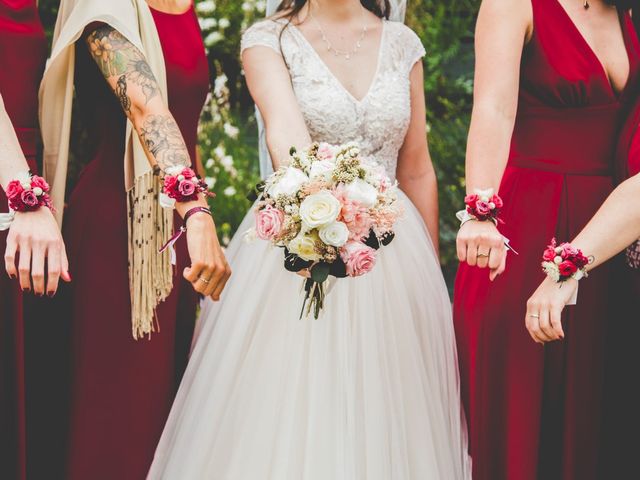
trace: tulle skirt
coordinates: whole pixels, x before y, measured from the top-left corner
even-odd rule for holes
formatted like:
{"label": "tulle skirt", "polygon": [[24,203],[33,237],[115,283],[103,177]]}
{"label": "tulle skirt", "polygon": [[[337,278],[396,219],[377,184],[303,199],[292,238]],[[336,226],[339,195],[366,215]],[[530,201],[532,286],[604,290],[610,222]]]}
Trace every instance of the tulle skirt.
{"label": "tulle skirt", "polygon": [[267,242],[244,243],[241,233],[252,226],[253,216],[250,212],[227,251],[234,274],[220,303],[205,302],[192,356],[152,465],[148,479],[219,480],[454,480],[470,478],[466,428],[460,404],[459,380],[450,302],[441,271],[424,223],[405,196],[406,212],[396,228],[396,240],[381,250],[374,271],[364,277],[337,280],[327,295],[321,318],[299,318],[303,299],[302,278],[283,269],[283,250],[270,247]]}

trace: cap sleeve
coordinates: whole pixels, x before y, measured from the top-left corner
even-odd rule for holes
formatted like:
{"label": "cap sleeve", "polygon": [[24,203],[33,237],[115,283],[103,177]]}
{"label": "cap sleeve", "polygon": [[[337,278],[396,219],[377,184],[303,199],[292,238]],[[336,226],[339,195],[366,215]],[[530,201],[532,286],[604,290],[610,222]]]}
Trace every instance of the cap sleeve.
{"label": "cap sleeve", "polygon": [[414,65],[426,55],[426,52],[421,40],[416,33],[404,24],[398,24],[399,31],[398,35],[400,42],[402,51],[404,52],[404,67],[410,72]]}
{"label": "cap sleeve", "polygon": [[246,30],[242,37],[241,44],[241,52],[253,47],[262,46],[270,48],[280,55],[282,54],[280,38],[283,27],[281,23],[273,20],[268,19],[256,23]]}

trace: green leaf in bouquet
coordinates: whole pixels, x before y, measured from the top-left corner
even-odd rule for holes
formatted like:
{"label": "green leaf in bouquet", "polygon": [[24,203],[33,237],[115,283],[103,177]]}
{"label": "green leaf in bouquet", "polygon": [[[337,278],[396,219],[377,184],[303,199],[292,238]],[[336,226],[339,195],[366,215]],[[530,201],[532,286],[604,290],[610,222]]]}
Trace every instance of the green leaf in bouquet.
{"label": "green leaf in bouquet", "polygon": [[311,270],[311,278],[317,283],[322,283],[327,280],[330,273],[331,267],[329,263],[322,262],[315,265]]}

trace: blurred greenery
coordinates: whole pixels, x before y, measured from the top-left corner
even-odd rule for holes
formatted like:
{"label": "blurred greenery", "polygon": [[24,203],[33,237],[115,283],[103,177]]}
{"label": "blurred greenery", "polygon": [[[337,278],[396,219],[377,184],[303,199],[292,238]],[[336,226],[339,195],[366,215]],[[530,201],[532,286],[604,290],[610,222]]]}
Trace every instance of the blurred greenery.
{"label": "blurred greenery", "polygon": [[[253,104],[244,82],[239,56],[241,33],[247,26],[264,16],[265,0],[195,0],[210,64],[212,79],[212,93],[203,114],[200,130],[200,142],[203,159],[207,170],[207,181],[212,185],[218,196],[213,203],[222,241],[227,244],[250,206],[246,194],[258,179],[257,132]],[[456,211],[461,207],[464,194],[464,155],[472,98],[473,51],[473,28],[479,0],[408,0],[407,24],[421,37],[427,51],[425,59],[425,87],[427,98],[430,149],[438,175],[440,191],[441,231],[441,255],[446,278],[451,282],[456,268],[455,253]],[[58,0],[40,0],[42,18],[49,34],[53,28]]]}

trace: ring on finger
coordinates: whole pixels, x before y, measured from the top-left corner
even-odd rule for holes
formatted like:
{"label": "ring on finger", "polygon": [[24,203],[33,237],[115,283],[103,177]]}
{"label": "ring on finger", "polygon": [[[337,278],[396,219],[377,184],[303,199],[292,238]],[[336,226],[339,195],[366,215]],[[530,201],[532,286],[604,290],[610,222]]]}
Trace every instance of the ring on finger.
{"label": "ring on finger", "polygon": [[539,319],[540,317],[540,315],[538,314],[529,314],[530,317]]}
{"label": "ring on finger", "polygon": [[479,258],[489,258],[489,253],[478,253],[477,256]]}
{"label": "ring on finger", "polygon": [[199,280],[206,284],[209,284],[210,283],[210,279],[206,279],[202,277],[199,277]]}

